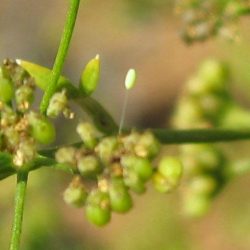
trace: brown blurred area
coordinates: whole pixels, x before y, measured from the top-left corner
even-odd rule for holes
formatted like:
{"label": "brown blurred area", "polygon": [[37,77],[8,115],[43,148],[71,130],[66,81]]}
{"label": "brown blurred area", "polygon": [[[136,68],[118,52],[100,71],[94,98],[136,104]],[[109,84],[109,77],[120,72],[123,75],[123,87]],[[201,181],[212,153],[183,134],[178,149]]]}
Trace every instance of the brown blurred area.
{"label": "brown blurred area", "polygon": [[[125,125],[133,127],[163,127],[167,125],[174,108],[176,100],[182,91],[182,86],[198,66],[204,58],[218,58],[229,62],[232,67],[232,89],[236,98],[249,107],[250,58],[249,33],[249,21],[246,20],[239,25],[242,39],[238,44],[219,39],[213,39],[206,42],[188,46],[178,37],[180,23],[173,10],[173,1],[158,1],[148,9],[144,9],[143,0],[137,1],[138,15],[132,11],[135,7],[132,0],[86,0],[81,3],[79,14],[71,46],[64,68],[64,74],[77,84],[84,65],[97,54],[100,54],[102,67],[100,86],[94,95],[110,112],[119,123],[124,94],[124,77],[129,68],[136,68],[138,75],[138,84],[130,93]],[[97,229],[85,222],[82,209],[76,210],[65,205],[62,200],[62,193],[70,178],[55,171],[51,174],[46,168],[31,174],[25,214],[23,249],[64,249],[135,250],[224,250],[250,250],[250,200],[248,196],[249,176],[242,177],[232,182],[215,201],[214,205],[207,216],[198,220],[190,220],[183,218],[180,209],[178,194],[164,196],[152,191],[141,197],[135,197],[135,208],[126,215],[115,215],[109,225],[102,229]],[[31,61],[48,67],[52,67],[64,22],[68,1],[56,0],[20,0],[16,1],[0,0],[0,60],[7,58],[19,58]],[[0,249],[7,249],[13,203],[14,181],[12,177],[0,183]],[[170,153],[176,149],[169,148]],[[57,130],[61,129],[68,130],[58,126]]]}

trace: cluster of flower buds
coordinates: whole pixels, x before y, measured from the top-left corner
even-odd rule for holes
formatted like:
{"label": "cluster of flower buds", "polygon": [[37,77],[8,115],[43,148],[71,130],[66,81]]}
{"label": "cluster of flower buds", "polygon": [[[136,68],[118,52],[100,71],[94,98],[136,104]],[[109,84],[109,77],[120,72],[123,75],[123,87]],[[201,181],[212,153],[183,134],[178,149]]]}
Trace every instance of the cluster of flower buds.
{"label": "cluster of flower buds", "polygon": [[179,183],[182,173],[182,165],[179,160],[173,157],[163,157],[158,167],[153,167],[153,161],[159,153],[160,145],[153,135],[150,131],[139,133],[133,130],[130,134],[104,137],[100,135],[92,124],[88,123],[80,123],[77,127],[77,131],[83,142],[83,145],[79,147],[65,147],[61,148],[56,152],[55,157],[58,162],[62,164],[68,164],[73,170],[75,176],[70,184],[64,193],[64,198],[65,202],[78,207],[85,206],[85,211],[87,219],[95,225],[101,226],[109,222],[111,217],[111,212],[123,213],[129,211],[133,204],[130,192],[134,192],[138,194],[145,192],[147,182],[152,181],[157,191],[164,192],[168,192],[174,189]]}
{"label": "cluster of flower buds", "polygon": [[0,134],[1,138],[0,143],[0,147],[1,151],[10,153],[13,157],[13,163],[17,170],[21,168],[27,168],[29,164],[37,155],[37,144],[41,143],[44,144],[48,144],[54,141],[55,137],[55,129],[52,123],[45,117],[30,110],[34,97],[35,86],[33,78],[21,67],[14,61],[9,60],[5,60],[0,69]]}
{"label": "cluster of flower buds", "polygon": [[[217,127],[220,123],[224,113],[230,105],[231,101],[227,88],[228,76],[228,72],[226,68],[222,63],[212,60],[208,60],[203,63],[196,75],[191,78],[188,82],[184,93],[179,102],[173,122],[175,127],[184,129],[195,128],[202,128]],[[183,186],[184,209],[187,214],[191,216],[202,216],[209,208],[214,196],[220,191],[225,182],[224,167],[226,163],[225,157],[221,149],[214,145],[210,144],[195,144],[191,145],[185,145],[180,147],[181,158],[183,163],[186,182]]]}
{"label": "cluster of flower buds", "polygon": [[234,0],[216,1],[206,0],[202,1],[198,0],[176,0],[176,7],[177,13],[182,15],[182,19],[184,24],[181,34],[183,38],[187,43],[191,43],[195,41],[203,41],[210,37],[218,34],[230,39],[235,39],[234,24],[242,15],[249,14],[250,6],[249,1],[243,0]]}

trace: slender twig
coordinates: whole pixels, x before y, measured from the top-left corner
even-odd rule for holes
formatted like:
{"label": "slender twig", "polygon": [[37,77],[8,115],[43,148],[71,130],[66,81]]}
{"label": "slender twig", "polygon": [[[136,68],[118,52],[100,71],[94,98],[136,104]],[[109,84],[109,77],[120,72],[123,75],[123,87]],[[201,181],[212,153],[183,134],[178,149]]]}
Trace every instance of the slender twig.
{"label": "slender twig", "polygon": [[57,88],[57,83],[59,78],[61,74],[62,68],[66,57],[74,28],[78,11],[80,2],[80,0],[71,0],[70,6],[67,14],[65,26],[63,32],[58,50],[52,71],[50,75],[50,80],[44,94],[40,105],[40,109],[41,113],[46,113],[47,108],[49,104],[49,102],[52,96],[55,92]]}
{"label": "slender twig", "polygon": [[27,184],[28,176],[28,172],[20,172],[18,173],[17,174],[17,182],[16,189],[15,202],[14,219],[12,227],[12,232],[10,246],[9,250],[18,250],[20,247],[20,242],[22,227],[23,216],[25,197]]}

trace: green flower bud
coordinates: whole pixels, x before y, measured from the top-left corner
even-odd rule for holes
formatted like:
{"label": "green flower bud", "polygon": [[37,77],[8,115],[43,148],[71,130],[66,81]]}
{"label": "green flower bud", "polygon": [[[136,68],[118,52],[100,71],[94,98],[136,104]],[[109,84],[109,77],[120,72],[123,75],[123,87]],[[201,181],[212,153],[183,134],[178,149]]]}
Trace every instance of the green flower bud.
{"label": "green flower bud", "polygon": [[97,55],[94,59],[90,60],[83,71],[80,81],[80,85],[79,87],[83,94],[87,96],[91,95],[95,90],[99,81],[100,75],[100,62],[99,55]]}
{"label": "green flower bud", "polygon": [[0,108],[1,116],[1,124],[2,128],[8,127],[15,124],[16,123],[18,118],[17,115],[17,114],[13,109],[6,105],[4,105],[1,110]]}
{"label": "green flower bud", "polygon": [[131,208],[133,205],[132,199],[126,187],[122,178],[113,178],[109,186],[109,190],[110,202],[112,210],[119,213],[124,213],[131,209]]}
{"label": "green flower bud", "polygon": [[96,148],[96,151],[101,160],[106,164],[108,164],[111,160],[114,155],[115,152],[119,145],[116,137],[105,137],[99,142]]}
{"label": "green flower bud", "polygon": [[153,173],[153,169],[151,164],[149,160],[148,159],[130,155],[128,156],[123,156],[121,160],[121,164],[126,168],[127,168],[132,171],[133,171],[138,175],[141,180],[146,181],[150,179]]}
{"label": "green flower bud", "polygon": [[224,164],[224,158],[220,151],[215,147],[211,145],[203,144],[199,144],[201,145],[186,145],[182,147],[183,155],[182,160],[188,175],[195,175],[201,173],[205,172],[203,171],[209,172],[213,172],[217,169],[222,167]]}
{"label": "green flower bud", "polygon": [[200,217],[207,213],[211,205],[211,198],[203,195],[188,193],[185,198],[184,201],[184,206],[183,208],[184,212],[187,216],[194,217]]}
{"label": "green flower bud", "polygon": [[12,126],[8,127],[3,131],[3,132],[5,140],[7,147],[13,149],[14,147],[15,149],[18,144],[19,144],[20,140],[20,136],[16,129]]}
{"label": "green flower bud", "polygon": [[87,199],[85,212],[86,214],[86,218],[92,223],[98,226],[102,226],[106,224],[110,221],[111,217],[110,201],[109,196],[108,194],[97,189],[96,190],[92,190]]}
{"label": "green flower bud", "polygon": [[26,85],[22,85],[16,90],[15,95],[16,102],[18,110],[22,112],[26,111],[30,106],[34,99],[34,91],[32,87]]}
{"label": "green flower bud", "polygon": [[199,104],[204,114],[207,118],[213,122],[217,122],[219,118],[220,119],[224,112],[226,108],[229,104],[229,100],[227,96],[226,95],[208,94],[207,94],[199,98]]}
{"label": "green flower bud", "polygon": [[210,196],[210,195],[214,194],[218,186],[216,179],[211,176],[200,175],[202,176],[193,177],[190,181],[189,179],[188,188],[189,192],[201,195],[206,195]]}
{"label": "green flower bud", "polygon": [[77,127],[77,132],[81,138],[84,143],[84,144],[88,149],[92,149],[96,146],[97,142],[98,134],[99,136],[98,132],[94,126],[95,125],[89,124],[91,123],[81,122],[83,123],[79,123]]}
{"label": "green flower bud", "polygon": [[102,169],[101,166],[99,159],[92,155],[86,155],[88,156],[83,156],[79,159],[77,161],[77,167],[81,176],[95,176],[100,173]]}
{"label": "green flower bud", "polygon": [[181,161],[174,157],[166,156],[161,159],[161,160],[158,167],[158,170],[161,175],[165,177],[168,183],[173,186],[177,186],[179,183],[182,176],[183,171],[183,167]]}
{"label": "green flower bud", "polygon": [[47,115],[52,118],[55,118],[67,108],[68,100],[66,95],[66,91],[64,90],[61,92],[55,93],[50,100],[50,102],[47,111]]}
{"label": "green flower bud", "polygon": [[3,77],[1,71],[0,73],[0,101],[5,102],[3,103],[7,103],[11,101],[14,95],[14,90],[12,82],[10,80]]}
{"label": "green flower bud", "polygon": [[81,178],[77,177],[73,179],[73,180],[64,192],[63,197],[65,202],[70,205],[77,207],[81,207],[84,205],[88,195],[88,193],[87,191],[81,182]]}
{"label": "green flower bud", "polygon": [[28,116],[28,120],[31,127],[31,133],[34,139],[35,139],[40,143],[44,144],[48,144],[52,143],[55,139],[56,135],[55,127],[54,126],[46,117],[36,114],[32,112]]}
{"label": "green flower bud", "polygon": [[59,149],[58,149],[55,154],[55,158],[58,163],[64,163],[68,164],[75,165],[76,159],[75,161],[76,148],[72,147],[63,147]]}
{"label": "green flower bud", "polygon": [[28,138],[20,142],[17,153],[18,156],[18,152],[21,156],[22,154],[22,161],[23,163],[21,165],[30,163],[33,159],[34,160],[37,154],[37,146],[35,142],[32,138],[28,139]]}
{"label": "green flower bud", "polygon": [[250,114],[248,110],[244,109],[237,105],[233,104],[229,106],[228,106],[223,113],[223,114],[220,118],[218,126],[225,128],[240,129],[238,128],[245,129],[243,128],[248,129],[250,128]]}
{"label": "green flower bud", "polygon": [[138,132],[132,131],[131,133],[121,138],[123,145],[127,153],[128,152],[129,152],[133,153],[135,145],[137,144],[141,136]]}
{"label": "green flower bud", "polygon": [[146,131],[148,132],[144,132],[139,138],[135,147],[135,152],[138,156],[150,158],[151,159],[155,157],[159,152],[160,148],[160,144],[154,136],[150,131]]}
{"label": "green flower bud", "polygon": [[227,67],[223,64],[217,61],[213,60],[205,60],[207,61],[203,62],[200,68],[198,73],[198,77],[200,78],[203,83],[200,87],[200,93],[204,94],[213,93],[217,93],[225,90],[225,82],[227,81],[228,77],[228,72]]}
{"label": "green flower bud", "polygon": [[145,183],[138,175],[138,174],[131,170],[127,169],[125,169],[124,172],[124,181],[125,185],[133,191],[139,194],[141,194],[145,192],[146,190]]}
{"label": "green flower bud", "polygon": [[156,190],[161,193],[167,193],[173,190],[176,186],[177,185],[174,185],[168,182],[167,178],[162,175],[161,173],[157,172],[155,173],[154,174],[152,178],[153,184]]}
{"label": "green flower bud", "polygon": [[208,125],[207,124],[204,120],[204,114],[201,107],[200,107],[195,98],[184,98],[179,102],[173,122],[175,127],[178,128],[196,128],[205,127]]}

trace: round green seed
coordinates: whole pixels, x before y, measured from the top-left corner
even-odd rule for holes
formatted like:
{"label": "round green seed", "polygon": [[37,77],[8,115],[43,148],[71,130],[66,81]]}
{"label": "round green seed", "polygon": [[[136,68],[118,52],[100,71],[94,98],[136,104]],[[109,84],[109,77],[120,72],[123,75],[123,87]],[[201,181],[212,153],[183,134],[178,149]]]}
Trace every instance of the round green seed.
{"label": "round green seed", "polygon": [[183,168],[182,164],[180,160],[174,157],[173,157],[166,156],[162,158],[159,164],[158,169],[159,173],[170,183],[170,185],[174,186],[178,185],[179,182],[183,172]]}
{"label": "round green seed", "polygon": [[130,170],[135,172],[140,178],[141,180],[145,181],[149,180],[153,173],[153,169],[151,164],[149,160],[146,158],[145,158],[134,156],[130,155],[132,156],[126,156],[122,157],[121,162],[124,167],[130,169]]}
{"label": "round green seed", "polygon": [[64,192],[63,197],[65,202],[70,205],[77,207],[81,207],[84,205],[87,198],[88,193],[87,192],[82,185],[77,186],[75,185],[70,185]]}
{"label": "round green seed", "polygon": [[54,126],[46,117],[38,115],[34,113],[31,113],[28,118],[31,128],[31,133],[35,140],[36,139],[39,143],[44,144],[48,144],[52,143],[55,139],[56,135],[55,127]]}
{"label": "round green seed", "polygon": [[86,215],[86,218],[92,223],[98,226],[102,226],[106,224],[110,221],[111,217],[110,201],[109,198],[108,194],[97,189],[96,190],[92,190],[87,199],[86,207],[85,211]]}
{"label": "round green seed", "polygon": [[110,202],[112,210],[119,213],[124,213],[131,209],[131,208],[133,204],[131,196],[128,191],[126,187],[122,178],[114,178],[113,180],[112,178],[109,188]]}
{"label": "round green seed", "polygon": [[89,156],[83,156],[82,158],[78,159],[77,163],[77,167],[81,176],[95,176],[99,173],[100,173],[102,169],[101,166],[99,159],[92,155],[87,155]]}
{"label": "round green seed", "polygon": [[171,183],[168,182],[168,181],[161,173],[157,172],[153,175],[152,179],[154,187],[158,192],[163,193],[167,193],[173,190],[176,186],[171,184]]}

